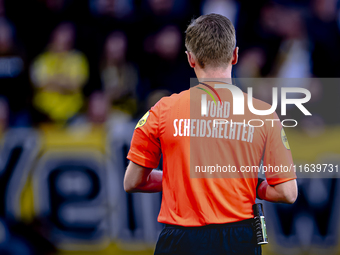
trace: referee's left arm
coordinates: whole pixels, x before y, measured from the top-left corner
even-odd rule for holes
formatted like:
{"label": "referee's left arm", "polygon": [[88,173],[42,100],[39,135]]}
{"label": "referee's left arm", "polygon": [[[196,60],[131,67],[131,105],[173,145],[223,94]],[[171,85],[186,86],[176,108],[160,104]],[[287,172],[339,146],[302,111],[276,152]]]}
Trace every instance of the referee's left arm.
{"label": "referee's left arm", "polygon": [[154,169],[158,167],[161,156],[161,148],[159,126],[160,101],[155,106],[150,109],[139,121],[136,126],[132,139],[130,149],[127,157],[130,161],[125,174],[124,181],[124,188],[126,192],[144,192],[148,193],[155,192],[162,192],[162,182],[163,172]]}
{"label": "referee's left arm", "polygon": [[131,161],[128,166],[125,174],[124,181],[124,190],[129,193],[138,192],[144,192],[148,193],[161,192],[162,190],[162,180],[163,172],[161,171],[151,169],[153,168],[148,168],[138,165]]}

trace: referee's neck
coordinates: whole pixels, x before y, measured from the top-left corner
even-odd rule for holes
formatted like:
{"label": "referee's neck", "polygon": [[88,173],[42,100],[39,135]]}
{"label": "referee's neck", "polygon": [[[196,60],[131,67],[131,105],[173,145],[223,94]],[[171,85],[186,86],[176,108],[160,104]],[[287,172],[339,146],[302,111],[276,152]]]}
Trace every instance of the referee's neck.
{"label": "referee's neck", "polygon": [[198,79],[231,79],[231,77],[232,65],[228,65],[228,67],[223,67],[217,68],[211,67],[207,67],[203,69],[201,68],[195,68],[195,72]]}

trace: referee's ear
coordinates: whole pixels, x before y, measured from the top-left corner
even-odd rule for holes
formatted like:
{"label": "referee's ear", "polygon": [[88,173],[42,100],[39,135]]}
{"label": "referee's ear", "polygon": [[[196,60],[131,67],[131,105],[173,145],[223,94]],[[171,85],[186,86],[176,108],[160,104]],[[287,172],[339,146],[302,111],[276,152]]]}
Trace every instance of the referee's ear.
{"label": "referee's ear", "polygon": [[238,61],[238,53],[239,47],[235,47],[234,52],[233,50],[233,55],[231,63],[232,65],[236,65]]}
{"label": "referee's ear", "polygon": [[189,64],[191,68],[195,68],[196,64],[196,62],[194,58],[194,57],[191,52],[187,51],[184,52],[186,53],[188,60]]}

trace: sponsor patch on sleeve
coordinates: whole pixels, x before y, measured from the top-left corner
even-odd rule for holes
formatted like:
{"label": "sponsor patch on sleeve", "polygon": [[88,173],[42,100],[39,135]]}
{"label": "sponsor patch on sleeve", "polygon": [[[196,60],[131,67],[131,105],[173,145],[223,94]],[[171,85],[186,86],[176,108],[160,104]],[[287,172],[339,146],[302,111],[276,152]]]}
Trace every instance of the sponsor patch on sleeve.
{"label": "sponsor patch on sleeve", "polygon": [[283,128],[281,130],[281,138],[282,142],[286,149],[290,150],[290,148],[287,137]]}
{"label": "sponsor patch on sleeve", "polygon": [[149,115],[150,113],[148,112],[150,111],[146,112],[142,118],[140,119],[135,127],[135,129],[136,129],[143,126],[147,121]]}

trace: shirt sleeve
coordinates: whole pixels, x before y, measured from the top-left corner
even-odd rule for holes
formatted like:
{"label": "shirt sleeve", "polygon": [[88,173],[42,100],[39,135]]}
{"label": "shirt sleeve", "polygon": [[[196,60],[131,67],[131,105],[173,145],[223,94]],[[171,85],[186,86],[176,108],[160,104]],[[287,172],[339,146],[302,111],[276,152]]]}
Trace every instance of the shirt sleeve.
{"label": "shirt sleeve", "polygon": [[149,168],[156,168],[159,164],[160,159],[161,155],[161,147],[159,137],[159,103],[158,103],[153,107],[139,120],[137,124],[133,135],[129,152],[127,158],[133,162],[144,167]]}
{"label": "shirt sleeve", "polygon": [[[263,169],[265,172],[267,181],[269,185],[274,185],[286,182],[290,180],[296,179],[296,175],[290,148],[286,135],[280,121],[269,121],[268,132],[264,154],[263,163]],[[279,119],[275,112],[273,119]]]}

